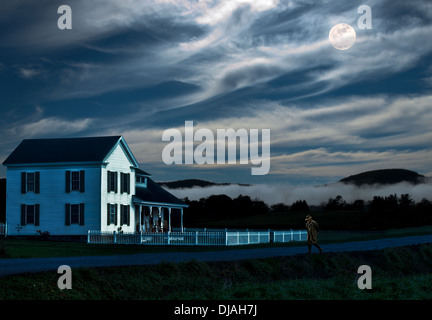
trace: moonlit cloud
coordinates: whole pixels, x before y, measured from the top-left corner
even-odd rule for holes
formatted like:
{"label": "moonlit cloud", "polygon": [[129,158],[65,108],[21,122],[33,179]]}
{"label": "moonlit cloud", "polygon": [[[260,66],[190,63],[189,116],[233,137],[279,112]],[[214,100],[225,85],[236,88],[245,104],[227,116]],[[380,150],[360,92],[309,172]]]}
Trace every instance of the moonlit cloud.
{"label": "moonlit cloud", "polygon": [[44,118],[35,122],[23,124],[23,125],[9,130],[11,135],[24,139],[43,136],[51,138],[78,132],[80,132],[86,129],[91,125],[92,121],[91,119],[85,119],[73,121],[57,118]]}

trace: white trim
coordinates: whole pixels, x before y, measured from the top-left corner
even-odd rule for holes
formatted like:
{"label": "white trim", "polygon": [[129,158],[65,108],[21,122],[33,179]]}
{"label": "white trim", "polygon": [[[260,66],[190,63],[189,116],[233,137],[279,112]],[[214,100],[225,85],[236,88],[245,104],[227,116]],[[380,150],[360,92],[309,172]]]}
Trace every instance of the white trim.
{"label": "white trim", "polygon": [[161,206],[165,207],[178,208],[178,209],[188,207],[190,206],[186,204],[183,205],[179,204],[175,204],[163,203],[155,202],[143,201],[141,200],[137,202],[133,200],[132,199],[132,203],[135,205],[146,205]]}
{"label": "white trim", "polygon": [[121,136],[117,142],[106,155],[102,162],[106,164],[107,160],[111,155],[117,147],[119,144],[129,161],[132,166],[137,168],[140,166],[139,165],[136,159],[123,137]]}

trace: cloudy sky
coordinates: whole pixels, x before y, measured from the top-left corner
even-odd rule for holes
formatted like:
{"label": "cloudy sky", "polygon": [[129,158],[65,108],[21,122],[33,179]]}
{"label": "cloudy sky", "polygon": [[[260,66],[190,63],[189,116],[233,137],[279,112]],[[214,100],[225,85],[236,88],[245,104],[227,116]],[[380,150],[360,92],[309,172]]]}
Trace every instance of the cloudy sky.
{"label": "cloudy sky", "polygon": [[[144,170],[149,171],[157,181],[193,178],[215,181],[259,184],[314,185],[336,181],[343,177],[369,170],[388,168],[404,168],[430,176],[432,169],[432,2],[425,0],[324,1],[276,0],[92,0],[35,1],[20,0],[0,2],[0,162],[24,139],[113,135],[123,135]],[[251,175],[252,164],[183,164],[167,165],[162,160],[162,152],[169,142],[161,141],[164,130],[175,128],[184,131],[185,121],[194,121],[195,129],[207,128],[216,134],[217,129],[271,129],[271,167],[268,175]],[[358,37],[350,50],[337,50],[328,42],[329,30],[341,22],[352,25]],[[68,4],[72,10],[72,30],[59,30],[57,23],[61,15],[57,11],[61,4]],[[359,29],[359,5],[369,5],[372,11],[372,29]],[[6,168],[1,166],[0,176],[6,176]]]}

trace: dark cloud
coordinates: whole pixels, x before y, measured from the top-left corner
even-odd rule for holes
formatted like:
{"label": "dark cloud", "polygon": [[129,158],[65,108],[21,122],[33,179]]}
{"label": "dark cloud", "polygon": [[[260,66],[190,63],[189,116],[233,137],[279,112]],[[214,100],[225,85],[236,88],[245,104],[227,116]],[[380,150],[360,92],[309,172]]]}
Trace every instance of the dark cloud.
{"label": "dark cloud", "polygon": [[[340,172],[345,171],[347,166],[362,168],[366,163],[382,165],[382,153],[389,152],[410,169],[427,173],[432,172],[429,159],[415,159],[420,149],[427,154],[432,148],[429,129],[426,124],[430,117],[432,44],[428,41],[432,28],[432,5],[427,1],[363,1],[372,8],[373,30],[360,30],[357,25],[359,3],[351,1],[224,1],[204,2],[178,1],[152,1],[76,0],[69,3],[73,11],[73,30],[60,31],[57,27],[59,1],[37,1],[3,2],[0,6],[0,26],[3,30],[0,41],[0,116],[1,156],[5,157],[8,151],[24,136],[122,134],[128,135],[137,149],[146,150],[140,135],[147,137],[153,151],[162,148],[160,137],[162,131],[171,127],[181,127],[187,119],[214,128],[218,126],[259,127],[272,129],[273,170],[278,178],[297,179],[331,179],[337,170],[329,170],[319,157],[305,167],[306,155],[317,154],[326,149],[323,159],[339,157]],[[346,52],[336,51],[328,42],[328,32],[333,25],[340,22],[351,23],[357,32],[357,43]],[[187,174],[210,176],[219,172],[224,179],[250,180],[250,170],[211,168],[205,171],[188,168]],[[165,170],[156,151],[149,161],[160,173]],[[368,153],[361,161],[345,161],[348,154],[358,154]],[[273,181],[270,174],[266,179]]]}

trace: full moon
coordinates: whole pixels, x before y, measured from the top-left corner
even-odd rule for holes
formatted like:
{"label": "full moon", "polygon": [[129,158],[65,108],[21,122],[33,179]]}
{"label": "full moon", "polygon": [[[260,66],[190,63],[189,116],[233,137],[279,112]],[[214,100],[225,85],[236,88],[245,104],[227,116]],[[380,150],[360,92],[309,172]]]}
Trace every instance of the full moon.
{"label": "full moon", "polygon": [[341,23],[334,26],[330,31],[329,36],[329,40],[333,47],[339,50],[347,50],[351,48],[354,44],[356,40],[356,33],[354,29],[349,24]]}

